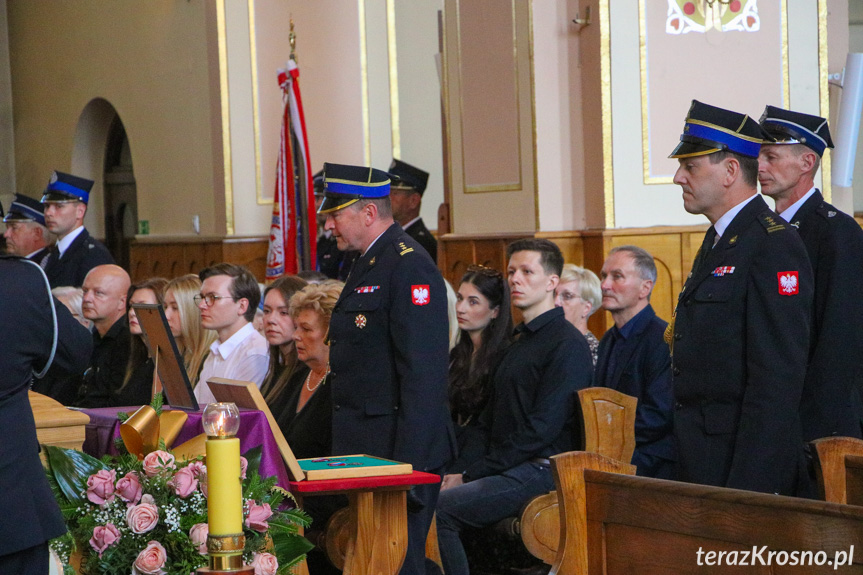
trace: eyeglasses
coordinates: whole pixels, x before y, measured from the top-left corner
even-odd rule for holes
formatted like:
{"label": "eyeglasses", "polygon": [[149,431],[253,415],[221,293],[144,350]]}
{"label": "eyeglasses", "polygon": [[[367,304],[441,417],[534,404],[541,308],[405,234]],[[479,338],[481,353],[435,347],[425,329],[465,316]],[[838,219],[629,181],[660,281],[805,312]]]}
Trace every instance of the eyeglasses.
{"label": "eyeglasses", "polygon": [[502,273],[495,269],[481,265],[477,264],[472,264],[467,267],[467,273],[477,273],[484,276],[492,278],[502,278]]}
{"label": "eyeglasses", "polygon": [[217,295],[210,293],[212,294],[201,295],[203,294],[197,294],[193,296],[193,300],[196,306],[200,305],[202,301],[206,303],[207,307],[211,307],[215,304],[216,300],[225,299],[235,299],[231,296],[221,296]]}

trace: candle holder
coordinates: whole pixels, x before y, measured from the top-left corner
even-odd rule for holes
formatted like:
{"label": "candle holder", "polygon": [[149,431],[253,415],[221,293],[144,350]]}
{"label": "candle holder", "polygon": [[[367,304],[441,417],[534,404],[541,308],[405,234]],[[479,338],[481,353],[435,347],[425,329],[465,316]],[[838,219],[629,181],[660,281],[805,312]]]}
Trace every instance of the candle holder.
{"label": "candle holder", "polygon": [[208,518],[209,534],[207,540],[209,567],[198,569],[197,574],[228,574],[232,575],[254,573],[253,567],[243,565],[242,556],[245,543],[242,526],[242,487],[240,475],[240,443],[236,435],[240,425],[239,411],[235,403],[209,403],[203,412],[202,421],[207,438],[206,442],[208,495]]}

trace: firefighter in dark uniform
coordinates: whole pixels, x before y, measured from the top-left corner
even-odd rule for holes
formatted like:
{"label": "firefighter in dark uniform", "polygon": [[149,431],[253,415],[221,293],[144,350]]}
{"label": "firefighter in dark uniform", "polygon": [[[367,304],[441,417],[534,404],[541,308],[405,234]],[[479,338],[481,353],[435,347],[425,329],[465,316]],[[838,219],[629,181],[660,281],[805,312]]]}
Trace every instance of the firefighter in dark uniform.
{"label": "firefighter in dark uniform", "polygon": [[863,354],[863,268],[863,230],[852,217],[829,204],[815,187],[815,176],[825,149],[834,147],[825,118],[766,106],[760,124],[777,142],[761,147],[758,176],[762,193],[776,200],[776,213],[796,228],[806,247],[815,277],[815,304],[812,309],[812,328],[809,344],[809,360],[800,411],[804,442],[833,435],[861,438],[863,413],[863,365],[859,362]]}
{"label": "firefighter in dark uniform", "polygon": [[759,177],[762,193],[775,199],[777,213],[797,230],[805,245],[815,276],[815,292],[807,370],[801,405],[801,418],[804,441],[833,436],[863,437],[861,428],[863,379],[863,285],[863,230],[852,217],[826,202],[813,181],[825,149],[833,147],[827,120],[820,117],[767,106],[760,124],[777,141],[762,146],[759,158]]}
{"label": "firefighter in dark uniform", "polygon": [[45,225],[44,212],[44,207],[39,201],[17,193],[8,211],[3,218],[6,228],[4,236],[7,240],[7,249],[8,253],[26,258],[40,265],[45,261],[48,255],[52,238]]}
{"label": "firefighter in dark uniform", "polygon": [[674,431],[678,449],[681,481],[787,495],[805,492],[809,484],[802,444],[799,410],[809,347],[809,322],[815,281],[803,243],[796,231],[769,208],[756,190],[759,149],[766,135],[757,122],[747,116],[693,101],[679,144],[670,156],[680,162],[673,181],[682,187],[685,210],[704,215],[712,222],[679,298],[667,340],[671,346],[673,383],[675,400]]}
{"label": "firefighter in dark uniform", "polygon": [[[362,453],[410,463],[415,470],[440,473],[445,463],[454,458],[455,444],[447,398],[448,364],[448,328],[446,292],[442,276],[427,253],[393,220],[390,209],[390,175],[373,168],[324,164],[324,200],[318,212],[327,216],[325,228],[332,231],[340,249],[354,249],[360,252],[332,314],[329,335],[333,415],[333,453],[337,455]],[[401,573],[424,574],[425,541],[439,492],[438,484],[416,487],[409,496],[408,551]]]}
{"label": "firefighter in dark uniform", "polygon": [[428,252],[433,261],[437,262],[437,241],[425,225],[419,214],[423,195],[426,190],[429,174],[424,171],[398,159],[394,158],[388,171],[392,179],[391,186],[391,200],[394,220],[402,226],[404,230]]}
{"label": "firefighter in dark uniform", "polygon": [[0,256],[0,314],[0,402],[0,499],[3,517],[0,523],[0,574],[40,574],[48,573],[48,541],[66,532],[64,521],[47,481],[40,459],[34,418],[28,397],[28,388],[34,373],[44,374],[50,362],[57,369],[79,374],[85,369],[92,350],[92,339],[88,331],[74,319],[66,307],[52,298],[44,274],[37,264],[12,256]]}
{"label": "firefighter in dark uniform", "polygon": [[83,225],[93,181],[61,172],[54,171],[42,198],[46,224],[49,230],[57,235],[57,242],[49,254],[45,268],[51,287],[67,286],[81,287],[88,272],[97,265],[114,264],[114,260],[103,244],[91,237]]}

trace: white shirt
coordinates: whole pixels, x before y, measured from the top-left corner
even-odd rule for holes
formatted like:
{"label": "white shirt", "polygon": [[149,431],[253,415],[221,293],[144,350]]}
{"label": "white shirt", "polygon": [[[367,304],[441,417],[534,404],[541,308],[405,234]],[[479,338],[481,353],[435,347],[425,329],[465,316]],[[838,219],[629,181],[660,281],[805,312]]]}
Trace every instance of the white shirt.
{"label": "white shirt", "polygon": [[739,212],[759,194],[755,194],[736,205],[720,217],[713,226],[717,234],[716,240],[714,244],[717,243],[729,225]]}
{"label": "white shirt", "polygon": [[206,359],[202,367],[199,382],[194,391],[195,396],[202,408],[204,404],[217,401],[205,381],[213,377],[218,377],[253,382],[260,388],[268,370],[269,358],[269,347],[267,341],[260,333],[256,331],[251,323],[248,323],[224,342],[215,341],[210,347],[211,352]]}
{"label": "white shirt", "polygon": [[84,228],[85,227],[81,226],[69,232],[66,236],[61,239],[58,239],[57,244],[58,251],[61,258],[65,252],[69,247],[74,240],[83,232]]}
{"label": "white shirt", "polygon": [[413,219],[408,222],[403,226],[402,227],[403,230],[407,230],[409,228],[414,224],[421,219],[421,216],[417,216],[417,217]]}
{"label": "white shirt", "polygon": [[806,194],[793,204],[784,211],[778,214],[786,221],[790,223],[800,208],[815,192],[816,188],[813,186]]}

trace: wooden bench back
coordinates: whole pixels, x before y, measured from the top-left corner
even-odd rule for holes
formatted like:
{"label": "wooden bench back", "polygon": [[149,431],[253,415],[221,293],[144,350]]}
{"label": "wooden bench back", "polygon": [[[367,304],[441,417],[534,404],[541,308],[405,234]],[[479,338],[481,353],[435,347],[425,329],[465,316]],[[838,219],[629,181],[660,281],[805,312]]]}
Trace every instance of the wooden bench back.
{"label": "wooden bench back", "polygon": [[[634,429],[637,399],[612,389],[601,387],[580,389],[578,393],[583,429],[584,451],[571,453],[589,452],[624,464],[628,467],[635,449],[635,436]],[[520,519],[521,539],[529,553],[550,565],[556,562],[561,541],[558,493],[554,491],[532,499],[523,510]]]}
{"label": "wooden bench back", "polygon": [[654,575],[674,573],[767,573],[775,575],[790,573],[820,574],[835,572],[832,565],[802,567],[778,564],[774,559],[772,566],[738,567],[698,565],[698,551],[748,552],[766,545],[768,551],[824,551],[832,562],[837,552],[847,552],[854,546],[853,565],[841,567],[838,572],[863,575],[863,555],[860,548],[863,537],[863,508],[853,506],[639,477],[633,477],[589,470],[584,474],[587,517],[588,575]]}
{"label": "wooden bench back", "polygon": [[587,564],[587,530],[585,500],[584,472],[588,469],[634,475],[636,470],[635,466],[594,453],[582,452],[568,452],[551,457],[551,465],[558,496],[559,530],[559,540],[554,550],[555,555],[549,575],[573,575],[585,573]]}
{"label": "wooden bench back", "polygon": [[[846,467],[846,456],[863,456],[863,440],[847,437],[830,437],[813,441],[812,445],[817,455],[816,470],[820,497],[826,501],[837,503],[852,503],[847,496],[848,488],[859,491],[863,486],[847,485],[848,471]],[[851,470],[851,478],[855,477],[855,471]],[[862,504],[858,498],[856,505]]]}
{"label": "wooden bench back", "polygon": [[612,389],[601,387],[592,387],[579,390],[578,395],[581,408],[584,430],[584,451],[595,453],[626,463],[630,463],[635,447],[635,436],[634,429],[637,403],[637,399]]}

